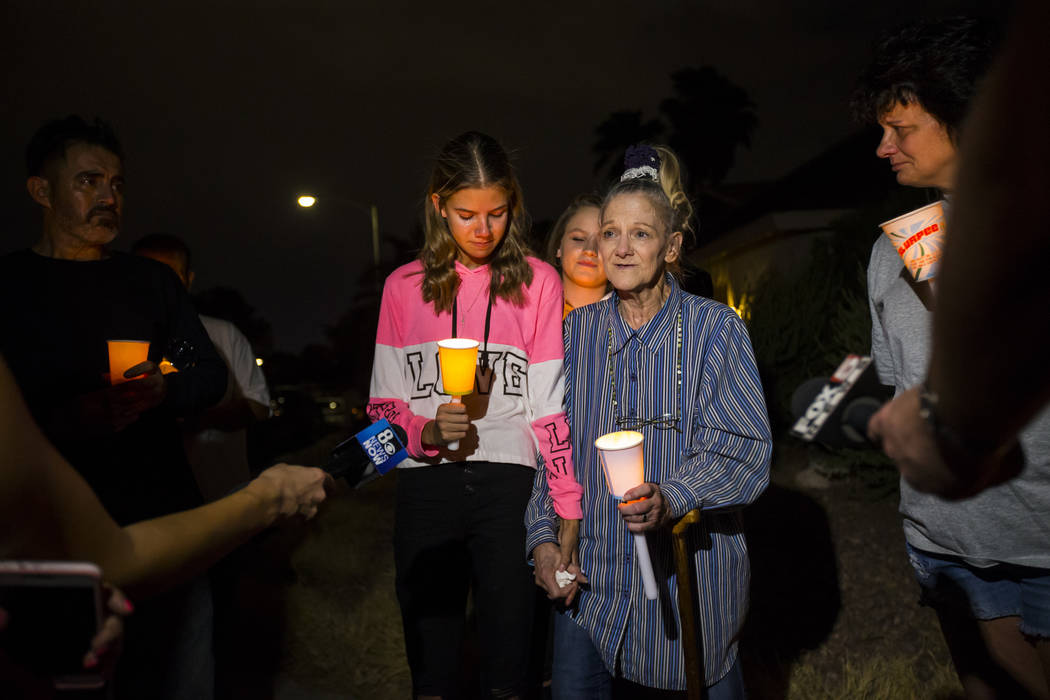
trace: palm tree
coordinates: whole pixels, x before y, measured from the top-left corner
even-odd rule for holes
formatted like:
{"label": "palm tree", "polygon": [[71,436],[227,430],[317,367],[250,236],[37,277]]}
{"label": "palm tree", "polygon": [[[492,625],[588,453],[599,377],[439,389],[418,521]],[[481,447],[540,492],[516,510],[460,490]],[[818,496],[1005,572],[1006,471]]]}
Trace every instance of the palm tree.
{"label": "palm tree", "polygon": [[738,146],[749,147],[758,122],[755,105],[742,88],[727,79],[709,65],[698,68],[685,68],[671,74],[674,96],[662,101],[660,108],[670,126],[669,144],[679,155],[691,176],[694,197],[712,196],[714,186],[721,182],[732,167]]}

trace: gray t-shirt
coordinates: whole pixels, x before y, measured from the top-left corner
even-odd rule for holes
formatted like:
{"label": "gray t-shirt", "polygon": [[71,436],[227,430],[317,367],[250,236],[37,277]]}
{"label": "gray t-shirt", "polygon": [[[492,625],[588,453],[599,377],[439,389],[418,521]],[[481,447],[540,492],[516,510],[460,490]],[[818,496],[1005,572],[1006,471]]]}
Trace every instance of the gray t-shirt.
{"label": "gray t-shirt", "polygon": [[[1025,458],[1024,471],[1016,478],[963,501],[949,501],[913,490],[902,478],[900,510],[907,542],[924,551],[961,557],[974,566],[987,566],[1002,562],[1050,569],[1050,408],[1035,418],[1022,433],[1020,440]],[[925,379],[931,345],[932,293],[928,284],[916,284],[904,267],[901,259],[886,236],[880,236],[873,248],[868,271],[868,290],[872,321],[872,354],[881,382],[895,386],[898,394]],[[982,352],[980,347],[961,351]]]}

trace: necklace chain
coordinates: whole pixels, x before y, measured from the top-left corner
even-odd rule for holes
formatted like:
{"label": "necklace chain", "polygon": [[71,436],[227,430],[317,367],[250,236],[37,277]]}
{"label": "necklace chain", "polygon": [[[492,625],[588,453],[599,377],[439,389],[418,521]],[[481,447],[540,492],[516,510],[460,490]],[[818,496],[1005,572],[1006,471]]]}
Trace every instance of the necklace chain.
{"label": "necklace chain", "polygon": [[665,414],[659,418],[646,419],[626,417],[621,417],[617,397],[617,390],[613,357],[613,331],[611,322],[608,331],[607,362],[615,424],[619,429],[635,429],[647,426],[652,426],[658,429],[672,429],[680,433],[681,429],[678,424],[681,418],[679,414],[682,403],[682,315],[680,309],[676,317],[675,362],[676,400],[675,415]]}

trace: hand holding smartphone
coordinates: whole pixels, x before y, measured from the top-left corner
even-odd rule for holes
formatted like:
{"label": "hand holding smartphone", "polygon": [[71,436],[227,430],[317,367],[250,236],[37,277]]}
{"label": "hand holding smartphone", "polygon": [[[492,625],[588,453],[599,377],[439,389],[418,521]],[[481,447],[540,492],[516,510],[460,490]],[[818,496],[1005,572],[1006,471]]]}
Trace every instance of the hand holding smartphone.
{"label": "hand holding smartphone", "polygon": [[83,660],[102,624],[101,572],[96,565],[86,562],[26,561],[0,561],[0,608],[6,612],[7,625],[0,632],[0,649],[11,661],[34,675],[52,679],[56,688],[99,688],[105,683],[99,669],[84,669]]}

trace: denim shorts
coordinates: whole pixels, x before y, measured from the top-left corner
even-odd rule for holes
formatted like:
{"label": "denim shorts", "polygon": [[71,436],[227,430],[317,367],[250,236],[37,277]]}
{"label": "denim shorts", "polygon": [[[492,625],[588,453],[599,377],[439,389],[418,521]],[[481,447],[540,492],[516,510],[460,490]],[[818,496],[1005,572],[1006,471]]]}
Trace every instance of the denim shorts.
{"label": "denim shorts", "polygon": [[961,609],[977,620],[988,620],[1009,616],[1020,616],[1020,629],[1023,634],[1034,637],[1050,638],[1050,570],[1003,563],[984,568],[969,565],[958,558],[926,552],[906,544],[909,557],[922,591],[920,603],[936,608]]}

